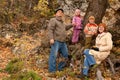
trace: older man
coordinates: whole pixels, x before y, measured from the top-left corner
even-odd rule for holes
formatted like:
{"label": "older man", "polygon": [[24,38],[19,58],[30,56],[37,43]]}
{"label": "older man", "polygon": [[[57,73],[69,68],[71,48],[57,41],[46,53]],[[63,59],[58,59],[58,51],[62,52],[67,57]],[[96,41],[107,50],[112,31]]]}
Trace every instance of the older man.
{"label": "older man", "polygon": [[[57,9],[55,12],[55,17],[51,19],[50,20],[48,27],[48,36],[50,41],[51,47],[51,49],[49,59],[49,72],[55,72],[56,70],[56,60],[58,52],[59,51],[62,56],[66,59],[68,59],[68,51],[67,46],[65,42],[66,38],[66,27],[72,27],[71,23],[70,25],[65,25],[62,19],[62,18],[64,14],[64,13],[63,9]],[[66,65],[64,61],[62,63],[61,61],[58,65],[58,70],[62,70],[65,66]]]}

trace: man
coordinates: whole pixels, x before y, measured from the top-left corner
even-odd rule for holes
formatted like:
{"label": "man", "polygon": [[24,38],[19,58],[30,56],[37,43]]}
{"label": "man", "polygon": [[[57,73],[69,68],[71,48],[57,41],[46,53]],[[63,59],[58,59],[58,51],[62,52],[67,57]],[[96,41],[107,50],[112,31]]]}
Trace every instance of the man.
{"label": "man", "polygon": [[[48,27],[48,36],[50,40],[51,48],[49,59],[49,72],[55,72],[56,70],[56,59],[58,54],[58,50],[60,53],[65,59],[66,61],[68,58],[68,51],[67,46],[65,42],[66,36],[66,27],[72,27],[72,25],[65,25],[62,19],[62,18],[64,14],[64,13],[63,9],[57,9],[55,12],[55,17],[51,19],[50,20]],[[61,71],[65,66],[66,65],[65,62],[60,62],[58,65],[58,70]]]}

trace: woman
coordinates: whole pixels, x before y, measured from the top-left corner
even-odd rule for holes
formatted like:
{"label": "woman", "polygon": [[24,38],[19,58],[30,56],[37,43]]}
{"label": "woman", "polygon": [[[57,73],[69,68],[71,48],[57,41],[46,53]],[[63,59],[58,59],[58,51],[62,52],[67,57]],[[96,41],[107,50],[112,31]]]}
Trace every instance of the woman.
{"label": "woman", "polygon": [[86,76],[88,76],[88,71],[90,67],[91,66],[95,64],[99,64],[106,58],[107,58],[110,53],[110,51],[112,48],[113,44],[112,40],[112,36],[111,33],[107,32],[106,28],[107,30],[107,28],[106,24],[102,23],[99,24],[98,32],[98,36],[96,37],[96,41],[95,46],[94,46],[90,49],[85,49],[84,52],[85,57],[84,62],[84,67],[81,75],[78,76],[78,78],[82,78]]}

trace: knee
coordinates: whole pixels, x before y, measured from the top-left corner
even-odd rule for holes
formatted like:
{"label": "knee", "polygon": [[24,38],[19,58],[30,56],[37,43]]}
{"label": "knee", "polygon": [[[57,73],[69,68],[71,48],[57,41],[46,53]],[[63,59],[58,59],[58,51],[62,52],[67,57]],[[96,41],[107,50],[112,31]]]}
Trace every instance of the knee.
{"label": "knee", "polygon": [[85,49],[83,53],[83,54],[88,55],[89,53],[89,49]]}

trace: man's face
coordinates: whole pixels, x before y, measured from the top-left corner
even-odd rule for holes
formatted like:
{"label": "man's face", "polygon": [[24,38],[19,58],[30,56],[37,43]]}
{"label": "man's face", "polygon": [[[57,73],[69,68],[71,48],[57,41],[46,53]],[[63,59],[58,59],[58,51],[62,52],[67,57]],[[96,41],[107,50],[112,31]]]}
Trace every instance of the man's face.
{"label": "man's face", "polygon": [[64,13],[60,10],[59,9],[56,13],[56,16],[62,17]]}

